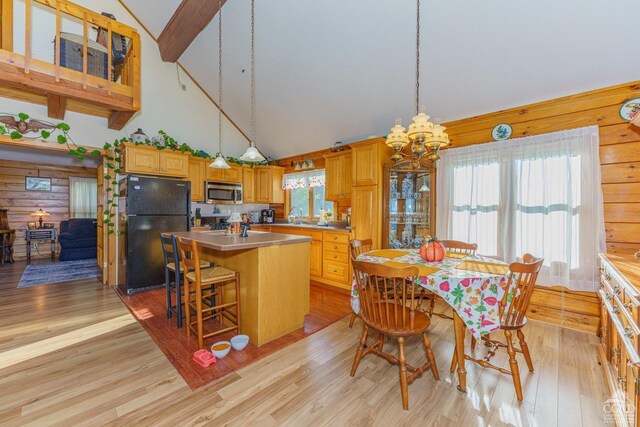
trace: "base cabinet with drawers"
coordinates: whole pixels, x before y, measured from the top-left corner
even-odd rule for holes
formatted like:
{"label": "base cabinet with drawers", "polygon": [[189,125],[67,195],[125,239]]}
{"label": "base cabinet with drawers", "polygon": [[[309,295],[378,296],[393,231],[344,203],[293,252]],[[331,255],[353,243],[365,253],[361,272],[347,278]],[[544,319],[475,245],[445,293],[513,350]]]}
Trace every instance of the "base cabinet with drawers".
{"label": "base cabinet with drawers", "polygon": [[351,269],[349,255],[349,232],[346,230],[323,230],[315,228],[311,229],[306,227],[284,226],[253,225],[252,229],[256,231],[268,231],[276,233],[299,235],[304,235],[312,237],[310,252],[310,271],[311,279],[315,281],[327,284],[347,290],[351,290]]}
{"label": "base cabinet with drawers", "polygon": [[599,334],[600,342],[598,355],[603,368],[605,379],[609,388],[610,399],[605,403],[605,417],[616,418],[608,420],[622,426],[640,426],[637,409],[640,405],[640,358],[638,354],[640,350],[640,325],[639,321],[640,305],[640,260],[629,255],[601,254],[600,259],[600,283],[598,292],[601,302],[601,314]]}

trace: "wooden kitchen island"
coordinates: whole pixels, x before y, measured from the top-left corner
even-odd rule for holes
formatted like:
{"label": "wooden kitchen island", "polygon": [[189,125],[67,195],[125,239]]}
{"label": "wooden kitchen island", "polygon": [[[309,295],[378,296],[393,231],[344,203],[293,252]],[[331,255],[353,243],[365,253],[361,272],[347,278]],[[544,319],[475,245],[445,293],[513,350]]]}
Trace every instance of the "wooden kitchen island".
{"label": "wooden kitchen island", "polygon": [[253,231],[249,231],[248,237],[226,236],[222,230],[208,232],[178,232],[173,234],[184,239],[194,240],[204,247],[203,258],[240,273],[241,333],[247,334],[254,345],[260,346],[304,326],[304,317],[309,313],[310,293],[310,247],[311,237]]}

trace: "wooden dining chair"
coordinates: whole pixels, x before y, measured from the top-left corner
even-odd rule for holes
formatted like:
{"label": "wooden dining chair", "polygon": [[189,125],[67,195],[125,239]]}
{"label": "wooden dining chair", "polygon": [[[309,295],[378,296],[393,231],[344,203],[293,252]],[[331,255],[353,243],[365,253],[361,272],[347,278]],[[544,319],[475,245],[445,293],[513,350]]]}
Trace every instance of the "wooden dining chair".
{"label": "wooden dining chair", "polygon": [[[522,329],[527,321],[526,314],[538,275],[544,259],[539,259],[530,254],[525,254],[522,262],[515,262],[510,264],[509,269],[508,286],[499,306],[500,328],[504,333],[506,342],[493,339],[488,335],[481,338],[490,348],[486,356],[482,359],[476,359],[465,354],[465,359],[472,361],[486,368],[491,368],[512,376],[518,400],[523,401],[523,396],[519,370],[515,353],[522,353],[528,366],[529,371],[533,372],[534,368],[528,346]],[[509,370],[490,364],[491,359],[499,348],[506,348],[509,358]],[[512,342],[514,330],[518,338],[520,348],[515,348]],[[454,353],[451,369],[453,373],[458,362]],[[512,298],[510,303],[507,302]]]}
{"label": "wooden dining chair", "polygon": [[458,254],[471,255],[475,255],[478,247],[477,243],[470,243],[454,240],[442,240],[441,242],[445,248],[447,252],[457,253]]}
{"label": "wooden dining chair", "polygon": [[[419,270],[416,266],[394,267],[354,260],[353,266],[359,293],[363,330],[351,370],[351,377],[355,376],[360,361],[365,355],[372,353],[386,360],[390,363],[398,365],[403,408],[408,411],[408,385],[430,368],[435,379],[440,380],[434,355],[431,348],[430,340],[426,331],[430,324],[430,319],[421,309],[422,299],[416,298],[413,280],[418,274]],[[427,361],[421,367],[415,367],[407,363],[405,351],[405,339],[412,336],[421,336]],[[398,357],[383,351],[384,337],[396,337],[398,344]],[[370,346],[366,345],[370,329],[378,332],[377,342]]]}
{"label": "wooden dining chair", "polygon": [[[350,254],[352,262],[356,260],[359,255],[372,250],[373,244],[371,239],[366,239],[362,240],[354,239],[350,241]],[[359,315],[352,311],[349,323],[349,329],[353,326],[355,320]]]}
{"label": "wooden dining chair", "polygon": [[[440,240],[447,252],[464,255],[475,255],[477,250],[478,245],[475,243],[470,243],[454,240]],[[430,302],[427,312],[430,316],[436,315],[442,318],[453,320],[453,317],[444,313],[434,312],[435,304],[436,300],[440,298],[436,293],[425,290],[424,292],[429,294]],[[475,340],[471,345],[475,349]]]}
{"label": "wooden dining chair", "polygon": [[[177,242],[180,253],[180,260],[183,277],[185,304],[185,317],[187,321],[187,335],[190,336],[192,331],[197,334],[199,348],[204,348],[204,339],[227,332],[235,331],[236,335],[240,333],[240,288],[239,273],[220,266],[209,268],[201,269],[201,253],[202,247],[194,240],[187,240],[177,236]],[[215,319],[218,323],[218,328],[212,332],[204,334],[204,320]],[[225,303],[225,285],[235,284],[234,299]],[[191,309],[195,311],[196,319],[192,322]],[[212,306],[207,306],[207,301],[216,301]],[[230,326],[225,325],[225,320],[230,321]]]}

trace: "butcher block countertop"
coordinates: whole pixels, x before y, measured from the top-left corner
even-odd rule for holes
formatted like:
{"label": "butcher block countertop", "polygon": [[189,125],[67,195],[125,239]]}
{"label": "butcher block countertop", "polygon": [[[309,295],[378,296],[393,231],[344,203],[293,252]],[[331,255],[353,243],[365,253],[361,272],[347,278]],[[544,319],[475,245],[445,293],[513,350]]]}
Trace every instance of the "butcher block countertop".
{"label": "butcher block countertop", "polygon": [[253,231],[248,231],[248,237],[243,238],[237,235],[225,235],[225,231],[210,231],[208,232],[178,232],[172,233],[173,235],[195,241],[207,248],[219,251],[232,251],[279,245],[284,245],[298,243],[311,242],[311,237],[307,236],[291,235],[276,233]]}

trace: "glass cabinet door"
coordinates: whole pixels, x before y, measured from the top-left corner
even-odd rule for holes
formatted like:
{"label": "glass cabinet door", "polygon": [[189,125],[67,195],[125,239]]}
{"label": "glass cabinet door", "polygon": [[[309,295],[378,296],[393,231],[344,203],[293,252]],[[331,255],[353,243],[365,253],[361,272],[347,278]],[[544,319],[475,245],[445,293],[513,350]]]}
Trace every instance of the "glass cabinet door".
{"label": "glass cabinet door", "polygon": [[385,189],[383,245],[388,248],[419,248],[426,238],[433,235],[433,219],[434,192],[432,168],[427,166],[412,167],[415,165],[401,163],[396,165],[388,165],[385,169]]}

